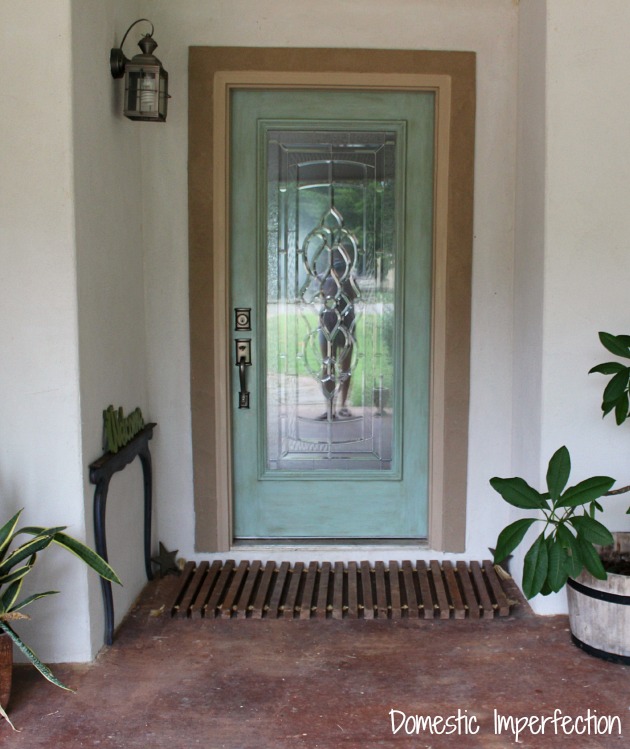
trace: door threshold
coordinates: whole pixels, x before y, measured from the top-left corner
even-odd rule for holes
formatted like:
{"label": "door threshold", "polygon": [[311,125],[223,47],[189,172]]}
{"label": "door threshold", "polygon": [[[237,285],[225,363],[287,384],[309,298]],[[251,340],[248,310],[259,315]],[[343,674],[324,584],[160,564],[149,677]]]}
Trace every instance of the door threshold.
{"label": "door threshold", "polygon": [[356,552],[359,548],[367,552],[374,550],[392,549],[425,551],[429,548],[428,539],[337,539],[310,539],[241,539],[234,541],[231,545],[231,550],[237,552],[266,552],[274,554],[296,551],[301,552],[309,551],[315,553],[319,552],[328,553],[333,549],[338,552],[347,551]]}

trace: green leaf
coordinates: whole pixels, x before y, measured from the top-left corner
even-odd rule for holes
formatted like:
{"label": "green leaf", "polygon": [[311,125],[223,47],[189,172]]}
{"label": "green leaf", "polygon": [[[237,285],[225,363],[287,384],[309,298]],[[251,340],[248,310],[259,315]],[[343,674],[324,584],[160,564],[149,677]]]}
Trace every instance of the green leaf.
{"label": "green leaf", "polygon": [[538,520],[535,518],[527,518],[518,520],[504,528],[499,535],[494,556],[494,563],[498,564],[504,560],[520,543],[531,525]]}
{"label": "green leaf", "polygon": [[558,592],[565,584],[568,576],[565,564],[566,554],[559,541],[552,536],[548,536],[546,540],[548,555],[548,567],[546,580],[552,592]]}
{"label": "green leaf", "polygon": [[55,543],[70,551],[78,557],[104,579],[122,585],[122,583],[117,574],[114,570],[102,557],[89,547],[78,540],[64,533],[56,533],[54,539]]}
{"label": "green leaf", "polygon": [[583,563],[580,556],[576,538],[565,525],[559,525],[556,530],[556,538],[564,550],[565,554],[564,564],[568,575],[572,577],[577,577],[580,573],[583,567]]}
{"label": "green leaf", "polygon": [[548,565],[548,550],[544,535],[542,532],[525,555],[524,563],[523,584],[523,592],[529,600],[542,591],[545,582],[547,577]]}
{"label": "green leaf", "polygon": [[9,613],[22,587],[23,581],[19,579],[6,586],[0,599],[0,613]]}
{"label": "green leaf", "polygon": [[621,425],[625,421],[628,416],[629,408],[629,399],[628,392],[624,392],[618,399],[615,405],[615,418],[617,425]]}
{"label": "green leaf", "polygon": [[576,540],[578,545],[581,557],[586,568],[595,578],[603,580],[607,579],[607,575],[600,558],[596,550],[592,544],[579,535]]}
{"label": "green leaf", "polygon": [[603,403],[614,403],[621,397],[628,387],[628,382],[630,375],[630,370],[624,366],[623,370],[614,375],[608,383],[603,394]]}
{"label": "green leaf", "polygon": [[48,528],[44,527],[38,527],[30,526],[28,527],[24,527],[17,531],[16,535],[22,534],[26,534],[36,536],[44,536],[53,535],[58,532],[64,531],[67,526],[63,526],[51,527]]}
{"label": "green leaf", "polygon": [[21,510],[13,516],[0,530],[0,561],[3,559],[10,544],[13,537],[14,531],[23,510]]}
{"label": "green leaf", "polygon": [[0,626],[8,635],[14,643],[26,657],[44,677],[52,683],[61,688],[68,691],[75,691],[65,686],[60,680],[58,680],[47,666],[41,662],[34,652],[24,643],[16,632],[5,622],[0,621]]}
{"label": "green leaf", "polygon": [[89,547],[77,539],[62,532],[66,528],[64,527],[49,529],[34,527],[23,528],[20,532],[35,534],[40,534],[52,530],[54,531],[52,541],[74,554],[106,580],[122,585],[118,576],[111,566],[99,555]]}
{"label": "green leaf", "polygon": [[21,610],[34,601],[46,597],[57,594],[60,591],[53,590],[40,593],[32,594],[17,604],[13,606],[11,610],[15,612]]}
{"label": "green leaf", "polygon": [[556,502],[568,482],[571,468],[571,462],[569,452],[565,445],[556,451],[549,462],[546,479],[550,497]]}
{"label": "green leaf", "polygon": [[593,367],[589,370],[589,374],[594,373],[600,373],[606,375],[611,375],[616,374],[626,368],[619,362],[606,362]]}
{"label": "green leaf", "polygon": [[630,347],[629,347],[625,336],[617,336],[604,332],[599,332],[599,338],[602,344],[607,350],[616,355],[626,358],[630,358]]}
{"label": "green leaf", "polygon": [[603,546],[612,545],[614,541],[612,534],[603,524],[587,515],[575,516],[568,520],[578,532],[578,536],[582,536],[586,541]]}
{"label": "green leaf", "polygon": [[500,494],[505,501],[514,506],[521,509],[542,509],[546,506],[546,502],[543,496],[537,491],[530,486],[520,477],[506,478],[493,477],[490,481],[491,486]]}
{"label": "green leaf", "polygon": [[602,496],[609,491],[615,482],[615,479],[604,476],[597,476],[589,478],[566,490],[557,503],[557,507],[577,507],[581,505],[586,504]]}
{"label": "green leaf", "polygon": [[[23,578],[32,568],[33,564],[31,561],[30,563],[11,572],[7,574],[0,577],[0,585],[4,586],[8,585],[14,581]],[[33,555],[32,559],[36,555]]]}
{"label": "green leaf", "polygon": [[7,556],[0,566],[0,576],[6,574],[14,567],[28,557],[44,549],[52,543],[53,537],[49,535],[40,535],[16,548],[12,553]]}

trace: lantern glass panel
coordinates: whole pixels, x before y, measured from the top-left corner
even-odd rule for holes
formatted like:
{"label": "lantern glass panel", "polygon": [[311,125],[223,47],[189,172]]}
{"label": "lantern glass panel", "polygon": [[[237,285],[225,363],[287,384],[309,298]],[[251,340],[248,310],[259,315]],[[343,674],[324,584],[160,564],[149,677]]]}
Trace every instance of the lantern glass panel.
{"label": "lantern glass panel", "polygon": [[129,71],[126,104],[126,109],[130,112],[134,112],[140,115],[149,115],[157,116],[158,108],[158,98],[159,90],[158,77],[155,72],[142,69],[136,71]]}

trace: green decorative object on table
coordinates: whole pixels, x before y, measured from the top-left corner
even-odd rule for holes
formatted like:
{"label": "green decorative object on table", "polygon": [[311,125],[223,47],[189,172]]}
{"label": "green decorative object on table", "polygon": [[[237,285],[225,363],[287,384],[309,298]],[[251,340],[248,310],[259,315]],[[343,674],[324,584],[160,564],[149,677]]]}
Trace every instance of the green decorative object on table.
{"label": "green decorative object on table", "polygon": [[116,453],[133,439],[144,428],[145,424],[141,409],[137,408],[127,416],[124,416],[122,406],[115,410],[111,404],[103,413],[103,449],[112,453]]}

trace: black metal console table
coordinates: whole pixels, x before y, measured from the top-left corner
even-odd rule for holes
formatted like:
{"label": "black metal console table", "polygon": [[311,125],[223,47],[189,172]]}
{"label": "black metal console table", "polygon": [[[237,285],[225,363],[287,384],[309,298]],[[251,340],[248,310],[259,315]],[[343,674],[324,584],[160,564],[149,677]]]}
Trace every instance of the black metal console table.
{"label": "black metal console table", "polygon": [[[153,580],[151,564],[152,477],[152,467],[148,441],[152,438],[155,423],[149,423],[126,445],[116,453],[107,453],[89,465],[89,474],[90,482],[96,485],[93,510],[94,516],[94,526],[96,551],[108,562],[107,552],[105,512],[110,480],[114,474],[122,470],[138,456],[142,464],[144,491],[144,552],[147,580]],[[114,625],[114,612],[111,582],[101,578],[101,584],[105,613],[105,644],[111,645],[113,641]]]}

